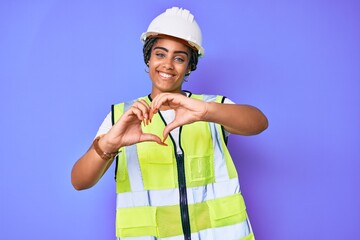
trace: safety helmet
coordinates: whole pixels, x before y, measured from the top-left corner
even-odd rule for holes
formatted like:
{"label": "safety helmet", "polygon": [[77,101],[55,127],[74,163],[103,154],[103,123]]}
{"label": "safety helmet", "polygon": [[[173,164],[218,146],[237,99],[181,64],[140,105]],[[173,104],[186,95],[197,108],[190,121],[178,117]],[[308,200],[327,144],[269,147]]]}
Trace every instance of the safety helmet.
{"label": "safety helmet", "polygon": [[202,46],[202,34],[199,26],[195,20],[193,15],[188,10],[181,8],[176,7],[172,7],[152,20],[146,32],[141,35],[141,40],[144,44],[148,37],[155,36],[160,34],[167,35],[182,39],[189,43],[189,45],[196,49],[201,58],[204,54],[204,49]]}

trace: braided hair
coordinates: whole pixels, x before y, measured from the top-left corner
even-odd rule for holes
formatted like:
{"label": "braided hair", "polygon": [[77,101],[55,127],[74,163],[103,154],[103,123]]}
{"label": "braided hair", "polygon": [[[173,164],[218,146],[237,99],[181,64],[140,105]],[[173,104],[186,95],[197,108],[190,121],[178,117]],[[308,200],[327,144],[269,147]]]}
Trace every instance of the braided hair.
{"label": "braided hair", "polygon": [[[143,49],[143,55],[145,64],[148,65],[149,60],[151,55],[151,51],[153,46],[158,39],[158,38],[154,37],[156,38],[147,38],[144,44]],[[190,47],[189,46],[190,54],[190,59],[189,63],[190,69],[191,71],[195,71],[197,67],[198,59],[199,55],[198,52],[194,49]],[[185,76],[191,75],[190,74],[190,73],[186,73]]]}

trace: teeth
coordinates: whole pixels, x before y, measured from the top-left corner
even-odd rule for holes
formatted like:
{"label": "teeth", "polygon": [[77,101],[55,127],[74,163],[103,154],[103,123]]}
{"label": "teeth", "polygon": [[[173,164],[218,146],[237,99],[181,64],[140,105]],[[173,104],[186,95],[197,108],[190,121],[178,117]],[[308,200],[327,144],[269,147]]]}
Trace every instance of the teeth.
{"label": "teeth", "polygon": [[159,75],[165,78],[169,78],[173,76],[171,74],[163,73],[164,72],[159,72]]}

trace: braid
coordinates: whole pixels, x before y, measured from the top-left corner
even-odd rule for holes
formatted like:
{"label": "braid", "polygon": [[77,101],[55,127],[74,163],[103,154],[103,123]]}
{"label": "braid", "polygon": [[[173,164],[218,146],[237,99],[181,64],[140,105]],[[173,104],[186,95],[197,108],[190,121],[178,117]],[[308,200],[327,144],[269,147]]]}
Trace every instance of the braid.
{"label": "braid", "polygon": [[[159,38],[147,38],[144,44],[143,49],[143,55],[145,64],[148,65],[149,60],[151,55],[151,51],[154,44],[157,40]],[[190,69],[191,71],[195,71],[197,68],[199,54],[198,53],[196,50],[190,47],[189,46],[190,54],[190,58],[189,63]],[[190,73],[185,74],[185,76],[191,75],[190,74]]]}
{"label": "braid", "polygon": [[151,55],[151,52],[153,44],[157,41],[158,38],[147,38],[145,42],[143,47],[143,51],[144,61],[147,66]]}
{"label": "braid", "polygon": [[198,52],[191,48],[190,49],[191,55],[189,65],[190,63],[191,71],[195,71],[197,69],[198,59],[199,55]]}

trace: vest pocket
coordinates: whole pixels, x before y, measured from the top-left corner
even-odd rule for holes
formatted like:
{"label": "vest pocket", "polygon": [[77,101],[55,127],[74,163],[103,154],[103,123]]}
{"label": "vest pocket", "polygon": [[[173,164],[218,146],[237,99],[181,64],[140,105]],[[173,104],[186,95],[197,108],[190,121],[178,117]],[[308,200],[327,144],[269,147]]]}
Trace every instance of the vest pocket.
{"label": "vest pocket", "polygon": [[211,222],[212,227],[216,227],[225,226],[242,222],[247,219],[246,207],[243,198],[241,194],[235,194],[228,197],[221,198],[207,201]]}
{"label": "vest pocket", "polygon": [[143,180],[145,190],[157,190],[171,188],[176,188],[176,177],[175,173],[176,169],[176,164],[175,157],[173,153],[173,148],[169,147],[160,146],[156,143],[150,143],[152,142],[146,144],[142,143],[137,144],[137,148],[138,150],[137,155],[139,160],[141,172],[141,176]]}
{"label": "vest pocket", "polygon": [[116,237],[126,237],[147,236],[158,236],[157,230],[157,226],[156,215],[157,210],[156,207],[144,206],[145,207],[123,208],[118,208],[116,214]]}
{"label": "vest pocket", "polygon": [[143,164],[141,169],[142,173],[142,177],[144,182],[144,188],[147,190],[156,190],[174,188],[176,187],[175,180],[174,168],[174,164],[153,164],[149,163],[147,164]]}
{"label": "vest pocket", "polygon": [[187,156],[188,166],[188,170],[190,173],[188,177],[189,183],[190,181],[190,186],[196,186],[208,184],[214,182],[214,170],[213,157],[212,155],[202,156],[197,156],[191,155],[193,156]]}

